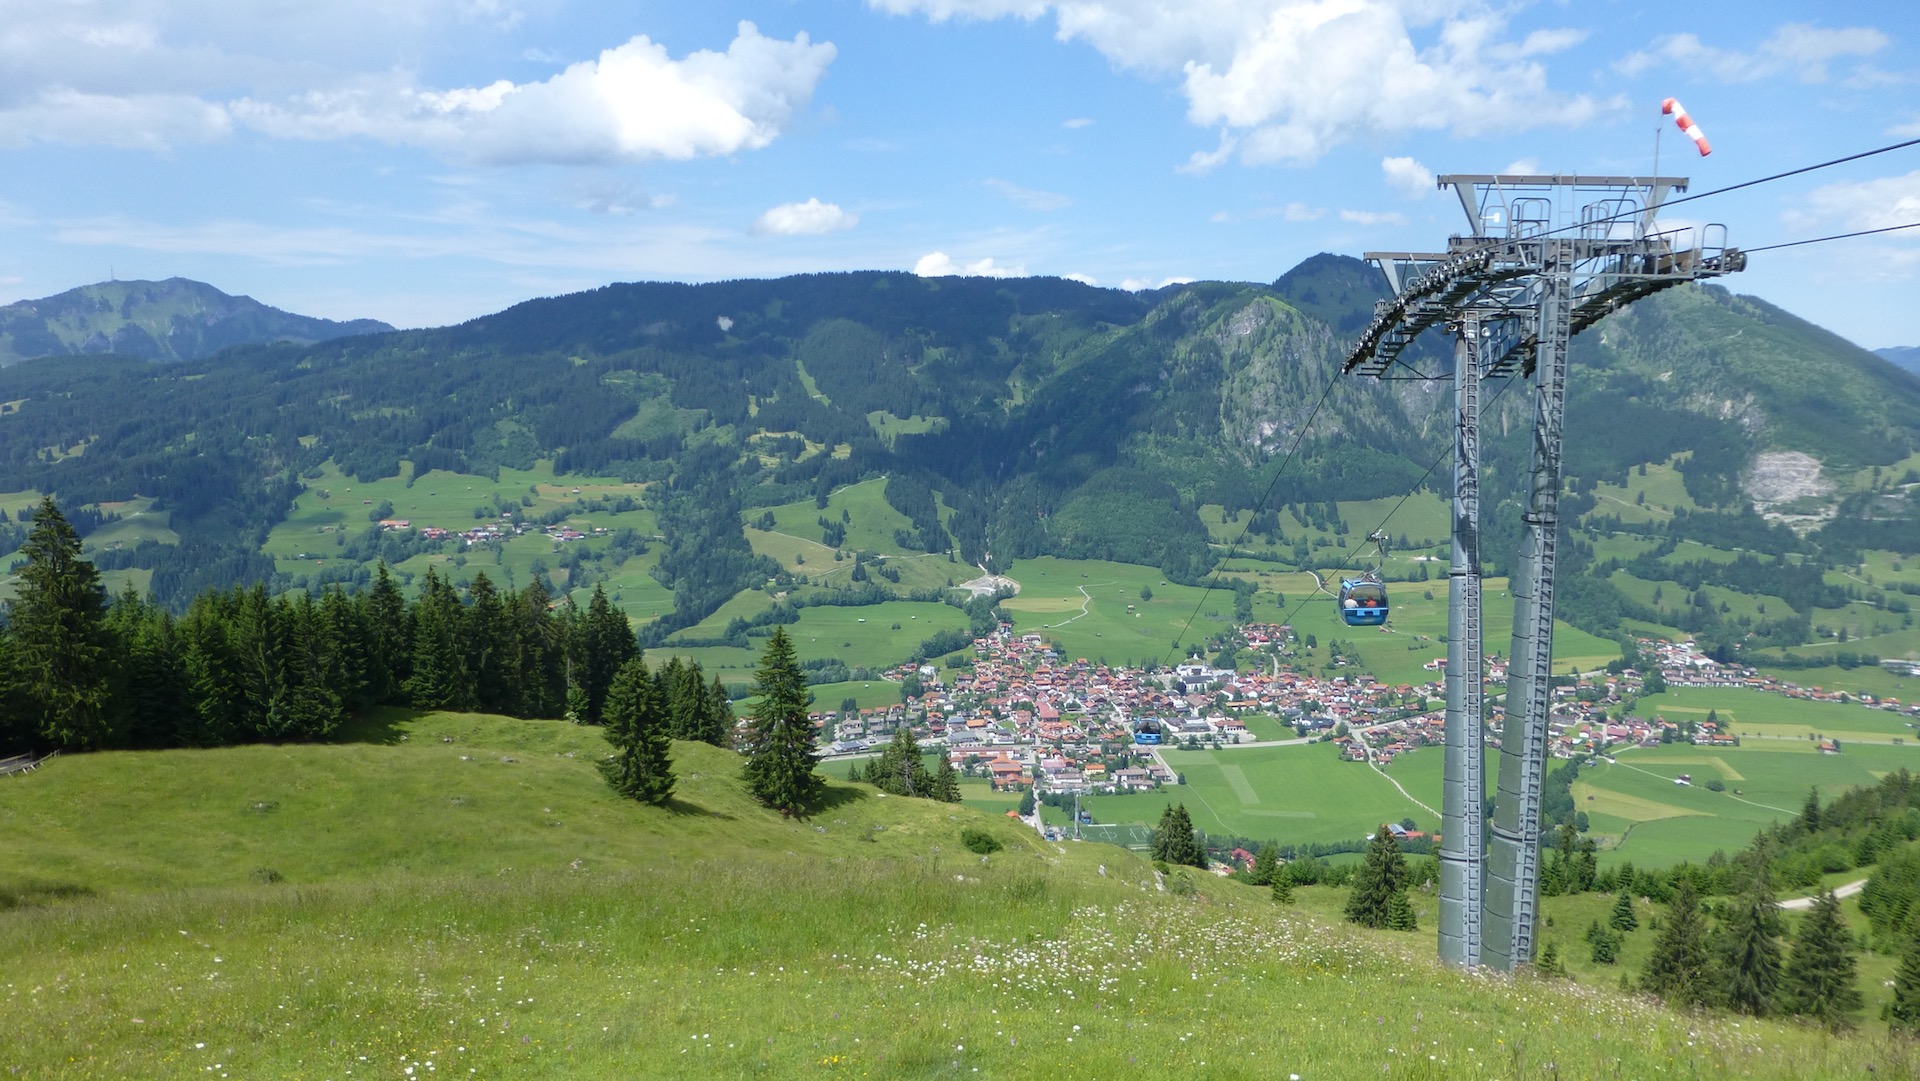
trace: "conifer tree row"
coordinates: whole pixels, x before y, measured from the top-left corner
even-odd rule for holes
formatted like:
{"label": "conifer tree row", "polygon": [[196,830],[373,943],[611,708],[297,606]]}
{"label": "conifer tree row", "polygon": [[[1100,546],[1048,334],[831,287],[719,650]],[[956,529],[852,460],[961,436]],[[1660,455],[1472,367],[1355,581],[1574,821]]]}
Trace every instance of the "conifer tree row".
{"label": "conifer tree row", "polygon": [[[463,592],[431,568],[409,602],[383,563],[367,591],[270,596],[262,585],[201,593],[179,617],[129,591],[108,601],[95,567],[81,557],[78,537],[49,498],[36,510],[14,601],[0,635],[0,752],[176,747],[327,739],[356,712],[378,705],[464,710],[601,723],[616,676],[641,654],[630,624],[597,587],[585,610],[554,598],[539,579],[517,592],[500,592],[483,572]],[[735,723],[725,686],[692,663],[675,660],[664,666],[657,682],[670,737],[730,745]]]}

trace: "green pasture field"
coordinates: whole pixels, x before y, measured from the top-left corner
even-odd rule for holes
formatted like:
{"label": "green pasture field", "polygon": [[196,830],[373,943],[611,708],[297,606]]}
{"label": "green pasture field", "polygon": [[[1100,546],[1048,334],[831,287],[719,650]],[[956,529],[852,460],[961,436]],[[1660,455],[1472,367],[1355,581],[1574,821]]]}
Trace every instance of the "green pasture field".
{"label": "green pasture field", "polygon": [[[1783,599],[1773,595],[1743,593],[1716,585],[1703,585],[1703,589],[1716,607],[1726,605],[1725,618],[1736,619],[1743,615],[1757,622],[1769,619],[1778,619],[1794,614],[1796,610]],[[1652,581],[1638,577],[1624,570],[1616,570],[1606,580],[1630,599],[1649,606],[1655,605],[1655,592],[1660,594],[1659,605],[1675,609],[1684,607],[1692,591],[1672,580]]]}
{"label": "green pasture field", "polygon": [[[1593,833],[1612,856],[1646,865],[1665,865],[1687,860],[1699,862],[1716,849],[1732,852],[1748,845],[1757,831],[1796,816],[1812,788],[1827,801],[1853,787],[1872,784],[1888,773],[1901,768],[1920,770],[1920,747],[1843,743],[1840,755],[1821,755],[1810,742],[1755,740],[1736,748],[1676,744],[1619,751],[1613,763],[1601,762],[1584,769],[1574,786],[1575,808],[1588,812]],[[1692,785],[1677,785],[1673,780],[1682,773],[1692,776]],[[1718,778],[1726,791],[1714,792],[1704,786]]]}
{"label": "green pasture field", "polygon": [[[1112,664],[1162,662],[1177,651],[1176,661],[1233,622],[1234,594],[1226,589],[1207,590],[1168,583],[1157,569],[1123,563],[1038,557],[1017,562],[1006,574],[1020,584],[1020,593],[1001,603],[1013,616],[1017,633],[1039,633],[1069,658],[1105,659]],[[1143,601],[1139,595],[1143,588],[1151,590],[1152,600]],[[1193,625],[1182,634],[1190,617]],[[1182,648],[1173,650],[1177,638]]]}
{"label": "green pasture field", "polygon": [[1660,694],[1643,696],[1635,702],[1631,713],[1642,718],[1662,717],[1676,723],[1684,719],[1704,721],[1710,712],[1716,713],[1723,729],[1739,735],[1803,741],[1816,734],[1845,741],[1883,743],[1914,736],[1913,726],[1898,714],[1861,705],[1796,699],[1758,689],[1677,687]]}
{"label": "green pasture field", "polygon": [[1634,559],[1658,546],[1658,539],[1628,533],[1608,534],[1589,533],[1588,537],[1594,548],[1594,561],[1619,560],[1624,562]]}
{"label": "green pasture field", "polygon": [[1388,574],[1398,573],[1396,565],[1413,554],[1445,544],[1450,534],[1450,500],[1424,490],[1405,499],[1394,497],[1361,501],[1341,501],[1337,505],[1341,519],[1349,529],[1345,535],[1307,525],[1301,508],[1291,506],[1277,507],[1283,543],[1277,546],[1269,543],[1264,536],[1246,532],[1252,511],[1243,511],[1232,521],[1226,520],[1222,504],[1205,504],[1197,510],[1215,545],[1239,552],[1277,556],[1282,562],[1291,563],[1294,541],[1303,538],[1309,542],[1316,565],[1346,560],[1357,570],[1373,566],[1378,552],[1365,542],[1365,536],[1378,528],[1393,538],[1403,537],[1413,543],[1413,549],[1403,552],[1389,548]]}
{"label": "green pasture field", "polygon": [[1645,476],[1640,475],[1638,469],[1630,471],[1626,482],[1623,486],[1602,482],[1594,488],[1597,501],[1593,514],[1616,517],[1624,523],[1663,522],[1671,519],[1675,509],[1696,510],[1697,506],[1685,489],[1683,476],[1673,464],[1647,464]]}
{"label": "green pasture field", "polygon": [[[1364,932],[1338,922],[1345,891],[1302,887],[1293,909],[1276,908],[1263,890],[1180,870],[1163,893],[1148,863],[1105,845],[1048,844],[999,814],[877,794],[867,786],[829,780],[827,802],[806,821],[785,820],[746,799],[730,753],[676,743],[676,801],[657,809],[614,799],[590,764],[604,748],[595,730],[471,715],[388,716],[341,745],[71,756],[0,788],[1,948],[10,961],[0,988],[1,1066],[27,1078],[453,1076],[585,1079],[742,1076],[1013,1077],[1036,1070],[1099,1078],[1331,1076],[1653,1076],[1681,1066],[1734,1077],[1910,1076],[1918,1060],[1909,1045],[1766,1022],[1671,1014],[1641,1000],[1533,981],[1492,981],[1436,964],[1433,899],[1415,894],[1421,933]],[[1577,934],[1586,911],[1549,899],[1550,933]],[[984,829],[1004,847],[984,860],[959,845],[962,828]],[[1885,996],[1869,978],[1869,1014]],[[99,830],[104,798],[117,828]]]}
{"label": "green pasture field", "polygon": [[[902,600],[864,606],[817,606],[800,609],[798,622],[785,626],[801,661],[839,657],[851,667],[887,668],[908,660],[921,641],[942,630],[964,630],[969,623],[964,612],[948,604]],[[729,682],[735,678],[725,670],[750,672],[757,664],[766,640],[753,637],[750,650],[727,647],[677,647],[674,639],[720,638],[728,622],[736,617],[748,618],[766,609],[772,602],[762,593],[748,590],[736,596],[713,615],[669,640],[659,653],[703,654],[710,650],[725,649],[726,663],[715,666]]]}
{"label": "green pasture field", "polygon": [[[884,496],[885,478],[875,478],[840,488],[830,494],[827,508],[821,509],[810,499],[768,508],[749,508],[743,515],[748,522],[771,510],[775,521],[775,531],[815,542],[821,541],[823,531],[817,520],[822,517],[838,523],[843,512],[848,515],[845,540],[840,549],[846,554],[849,571],[855,550],[891,553],[900,550],[894,538],[895,531],[910,529],[912,522],[886,502]],[[818,565],[810,550],[802,573],[813,574],[826,569]],[[749,539],[760,531],[748,528]],[[827,559],[831,559],[832,548],[827,548]]]}
{"label": "green pasture field", "polygon": [[[1339,761],[1339,747],[1330,742],[1294,746],[1213,751],[1164,750],[1160,757],[1188,782],[1146,793],[1084,797],[1081,805],[1103,823],[1154,825],[1167,805],[1185,803],[1197,827],[1208,832],[1293,843],[1356,840],[1369,836],[1381,823],[1412,816],[1423,823],[1436,818],[1400,794],[1390,781],[1364,764]],[[1430,794],[1420,796],[1437,808],[1438,784]]]}
{"label": "green pasture field", "polygon": [[1762,666],[1760,670],[1787,682],[1855,694],[1896,699],[1906,704],[1920,699],[1920,679],[1895,674],[1876,665],[1845,669],[1835,666],[1800,669],[1770,669]]}
{"label": "green pasture field", "polygon": [[170,527],[171,510],[153,510],[154,499],[142,497],[126,501],[100,504],[99,510],[120,515],[120,520],[107,522],[84,539],[83,550],[90,552],[116,547],[134,547],[147,540],[169,545],[178,545],[180,538]]}

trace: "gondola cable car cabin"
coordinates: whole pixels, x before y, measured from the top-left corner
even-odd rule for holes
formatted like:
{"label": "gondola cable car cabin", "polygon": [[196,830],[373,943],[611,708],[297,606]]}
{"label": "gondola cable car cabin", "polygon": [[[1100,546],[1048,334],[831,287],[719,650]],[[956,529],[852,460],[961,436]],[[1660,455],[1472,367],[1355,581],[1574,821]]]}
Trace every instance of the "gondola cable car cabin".
{"label": "gondola cable car cabin", "polygon": [[1339,611],[1344,622],[1350,626],[1377,626],[1386,623],[1389,612],[1387,590],[1374,574],[1369,574],[1357,579],[1343,579],[1338,595]]}

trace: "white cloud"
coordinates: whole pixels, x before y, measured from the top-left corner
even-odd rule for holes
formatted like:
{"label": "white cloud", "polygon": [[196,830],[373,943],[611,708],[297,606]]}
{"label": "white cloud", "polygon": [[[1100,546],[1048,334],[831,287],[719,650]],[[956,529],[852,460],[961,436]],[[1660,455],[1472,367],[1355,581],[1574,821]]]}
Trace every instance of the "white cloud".
{"label": "white cloud", "polygon": [[810,198],[804,203],[789,203],[774,207],[763,213],[755,223],[755,233],[778,235],[819,235],[852,228],[858,223],[858,215],[844,210],[836,204],[822,202],[817,198]]}
{"label": "white cloud", "polygon": [[1025,188],[1003,180],[990,178],[981,182],[987,187],[995,191],[1024,209],[1044,212],[1061,209],[1071,204],[1073,199],[1063,194]]}
{"label": "white cloud", "polygon": [[1507,41],[1504,8],[1490,0],[1455,0],[1437,7],[1392,0],[970,0],[867,0],[872,7],[897,14],[920,13],[932,19],[1017,17],[1033,21],[1051,13],[1062,41],[1084,40],[1117,65],[1180,79],[1192,123],[1221,132],[1216,149],[1194,153],[1181,171],[1203,174],[1236,154],[1243,163],[1310,163],[1341,142],[1432,129],[1468,136],[1529,126],[1580,124],[1599,110],[1592,97],[1554,92],[1537,58],[1578,43],[1580,31],[1540,30],[1517,42]]}
{"label": "white cloud", "polygon": [[1064,279],[1073,281],[1090,286],[1098,286],[1098,281],[1093,277],[1084,273],[1075,272],[1062,275]]}
{"label": "white cloud", "polygon": [[1692,32],[1659,37],[1648,48],[1625,56],[1614,66],[1623,74],[1636,75],[1659,66],[1698,71],[1725,82],[1751,82],[1786,74],[1808,84],[1826,81],[1828,64],[1839,59],[1868,57],[1884,48],[1891,40],[1881,31],[1866,27],[1826,29],[1806,24],[1785,24],[1750,52],[1708,46]]}
{"label": "white cloud", "polygon": [[397,56],[413,56],[435,38],[491,38],[520,19],[520,7],[500,0],[340,0],[324,5],[258,5],[229,0],[187,0],[157,5],[137,0],[92,0],[11,10],[0,34],[0,144],[60,142],[160,149],[222,138],[242,126],[276,137],[324,140],[358,138],[425,148],[479,162],[620,162],[725,155],[767,146],[807,102],[836,54],[832,43],[767,38],[745,21],[725,51],[699,50],[677,59],[643,35],[541,81],[442,88],[424,84],[395,62]]}
{"label": "white cloud", "polygon": [[1281,206],[1261,207],[1241,213],[1222,211],[1214,213],[1209,220],[1215,223],[1227,223],[1260,220],[1277,217],[1290,222],[1305,222],[1323,219],[1327,213],[1326,209],[1295,201]]}
{"label": "white cloud", "polygon": [[1411,157],[1387,157],[1382,159],[1381,166],[1386,181],[1389,186],[1410,199],[1422,199],[1435,190],[1435,176],[1429,169]]}
{"label": "white cloud", "polygon": [[1906,122],[1891,127],[1885,132],[1888,136],[1901,139],[1920,137],[1920,115]]}
{"label": "white cloud", "polygon": [[1136,278],[1128,278],[1122,281],[1117,288],[1134,292],[1190,283],[1197,279],[1183,276],[1164,277],[1156,283],[1150,279]]}
{"label": "white cloud", "polygon": [[1096,122],[1091,118],[1083,117],[1075,117],[1062,122],[1062,127],[1072,130],[1084,128],[1092,125]]}
{"label": "white cloud", "polygon": [[1006,266],[998,265],[992,257],[983,258],[967,264],[957,264],[944,252],[934,251],[923,256],[914,264],[913,273],[923,277],[954,276],[974,276],[998,278],[1023,277],[1028,274],[1024,265]]}
{"label": "white cloud", "polygon": [[1500,175],[1541,175],[1541,167],[1537,159],[1525,158],[1510,163],[1502,170]]}
{"label": "white cloud", "polygon": [[[1802,208],[1786,216],[1787,224],[1796,230],[1817,231],[1854,231],[1883,228],[1920,221],[1920,169],[1906,174],[1865,181],[1830,184],[1814,190],[1801,200]],[[1894,233],[1892,239],[1920,239],[1907,233]]]}
{"label": "white cloud", "polygon": [[1339,218],[1344,221],[1368,227],[1384,225],[1404,225],[1408,223],[1405,216],[1397,212],[1376,212],[1344,209],[1339,212]]}
{"label": "white cloud", "polygon": [[831,43],[812,44],[803,32],[790,41],[763,37],[751,22],[743,22],[725,54],[702,49],[676,61],[644,34],[539,83],[517,84],[502,79],[485,86],[438,91],[415,88],[386,79],[365,80],[344,89],[311,92],[289,101],[239,100],[231,108],[239,121],[274,136],[313,139],[365,137],[380,141],[429,147],[488,163],[588,163],[656,159],[681,160],[763,148],[776,138],[795,110],[805,104],[836,53]]}
{"label": "white cloud", "polygon": [[165,150],[180,144],[209,142],[225,138],[232,131],[232,118],[224,107],[188,96],[168,94],[102,95],[62,89],[41,92],[32,99],[0,110],[0,145],[24,145],[31,142],[104,145],[128,149]]}

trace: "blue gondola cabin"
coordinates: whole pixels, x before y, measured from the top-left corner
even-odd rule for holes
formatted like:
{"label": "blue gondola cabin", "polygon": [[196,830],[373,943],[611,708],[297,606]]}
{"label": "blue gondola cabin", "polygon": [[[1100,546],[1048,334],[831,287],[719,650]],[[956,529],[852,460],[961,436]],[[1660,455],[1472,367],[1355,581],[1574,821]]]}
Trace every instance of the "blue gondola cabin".
{"label": "blue gondola cabin", "polygon": [[1162,725],[1158,720],[1149,718],[1136,722],[1134,729],[1134,742],[1139,745],[1159,745],[1162,741]]}
{"label": "blue gondola cabin", "polygon": [[1379,626],[1387,621],[1389,610],[1387,595],[1384,585],[1377,581],[1364,578],[1356,580],[1343,580],[1338,598],[1341,618],[1350,626]]}

